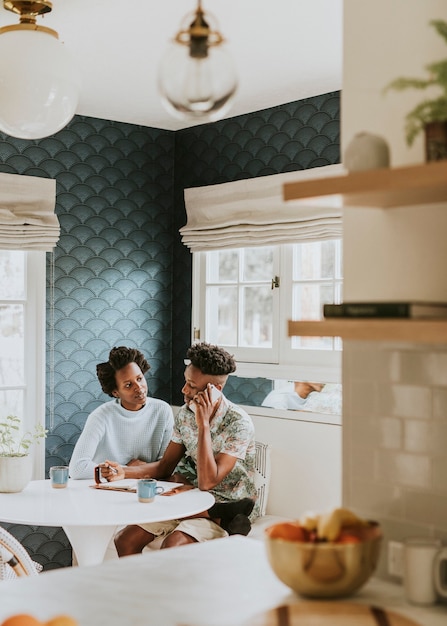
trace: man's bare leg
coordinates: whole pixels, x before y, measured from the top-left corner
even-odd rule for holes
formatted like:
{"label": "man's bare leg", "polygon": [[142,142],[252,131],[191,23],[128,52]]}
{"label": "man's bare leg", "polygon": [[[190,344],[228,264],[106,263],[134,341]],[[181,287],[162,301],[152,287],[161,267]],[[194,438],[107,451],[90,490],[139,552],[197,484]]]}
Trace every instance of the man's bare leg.
{"label": "man's bare leg", "polygon": [[119,557],[135,554],[139,554],[143,551],[144,547],[154,540],[155,536],[137,525],[129,525],[117,533],[114,538],[114,541],[117,551]]}

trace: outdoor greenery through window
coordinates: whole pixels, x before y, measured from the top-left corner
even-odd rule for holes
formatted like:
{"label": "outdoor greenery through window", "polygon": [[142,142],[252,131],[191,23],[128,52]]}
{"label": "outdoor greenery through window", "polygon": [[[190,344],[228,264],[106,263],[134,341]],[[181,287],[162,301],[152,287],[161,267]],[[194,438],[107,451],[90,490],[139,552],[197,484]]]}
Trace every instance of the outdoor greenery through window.
{"label": "outdoor greenery through window", "polygon": [[0,420],[11,414],[21,418],[23,431],[33,430],[36,423],[45,423],[44,406],[45,362],[45,252],[30,252],[11,250],[0,250],[0,272],[1,280],[0,303]]}
{"label": "outdoor greenery through window", "polygon": [[[307,380],[323,380],[329,382],[339,382],[341,341],[337,338],[317,337],[287,337],[287,320],[318,320],[322,318],[323,304],[342,301],[342,244],[340,239],[314,242],[200,252],[194,253],[193,320],[195,329],[195,337],[227,348],[238,359],[238,372],[244,363],[251,364],[250,376],[265,375],[269,370],[271,378],[288,378],[295,381],[298,375]],[[283,368],[278,376],[279,367]]]}

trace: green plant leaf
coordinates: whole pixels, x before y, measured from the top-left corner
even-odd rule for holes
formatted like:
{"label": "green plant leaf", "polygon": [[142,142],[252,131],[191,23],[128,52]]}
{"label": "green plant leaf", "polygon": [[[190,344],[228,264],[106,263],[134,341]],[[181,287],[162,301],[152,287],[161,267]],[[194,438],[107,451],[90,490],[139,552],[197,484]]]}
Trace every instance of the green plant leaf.
{"label": "green plant leaf", "polygon": [[[400,77],[392,81],[383,88],[383,94],[391,90],[402,91],[411,88],[421,90],[425,89],[431,86],[439,86],[443,92],[442,96],[429,100],[425,100],[415,107],[406,115],[405,122],[405,135],[408,146],[412,145],[416,137],[424,128],[430,122],[442,121],[447,121],[447,58],[428,64],[425,68],[429,75],[426,79],[406,77]],[[433,26],[439,35],[447,42],[447,22],[440,20],[430,20],[429,25]]]}
{"label": "green plant leaf", "polygon": [[441,20],[430,20],[429,25],[433,26],[437,32],[446,42],[447,44],[447,24],[445,21]]}
{"label": "green plant leaf", "polygon": [[435,62],[427,65],[427,71],[432,75],[431,81],[433,85],[437,85],[442,88],[444,92],[447,92],[447,59]]}
{"label": "green plant leaf", "polygon": [[420,103],[411,111],[406,115],[405,131],[407,143],[410,147],[418,134],[422,131],[426,124],[433,122],[442,122],[447,121],[447,96],[443,96],[433,100],[427,100]]}
{"label": "green plant leaf", "polygon": [[30,447],[33,443],[40,443],[41,439],[47,436],[47,431],[42,424],[37,424],[33,432],[27,431],[20,436],[20,429],[21,419],[13,415],[8,415],[4,421],[0,422],[0,456],[23,456],[27,454]]}
{"label": "green plant leaf", "polygon": [[390,83],[383,89],[384,93],[392,89],[399,91],[402,91],[409,88],[424,89],[433,84],[432,80],[417,79],[415,78],[401,77],[394,80]]}

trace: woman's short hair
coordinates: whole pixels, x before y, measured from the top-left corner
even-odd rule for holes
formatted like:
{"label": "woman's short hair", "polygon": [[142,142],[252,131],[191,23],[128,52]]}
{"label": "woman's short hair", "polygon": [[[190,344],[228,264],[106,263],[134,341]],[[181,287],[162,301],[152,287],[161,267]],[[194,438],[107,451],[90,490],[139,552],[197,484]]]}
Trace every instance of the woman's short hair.
{"label": "woman's short hair", "polygon": [[149,364],[142,353],[137,349],[120,346],[112,348],[109,354],[109,361],[97,364],[96,369],[97,376],[103,392],[113,397],[113,392],[117,387],[116,382],[115,373],[126,366],[131,363],[136,363],[140,368],[144,375],[150,368]]}

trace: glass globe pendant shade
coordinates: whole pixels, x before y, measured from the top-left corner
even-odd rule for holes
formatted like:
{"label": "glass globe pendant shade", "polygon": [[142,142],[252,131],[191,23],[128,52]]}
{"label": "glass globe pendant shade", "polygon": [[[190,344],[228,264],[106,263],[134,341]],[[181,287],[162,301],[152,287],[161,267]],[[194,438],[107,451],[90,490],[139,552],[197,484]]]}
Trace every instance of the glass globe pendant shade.
{"label": "glass globe pendant shade", "polygon": [[205,17],[200,1],[196,12],[185,17],[183,27],[168,47],[159,67],[158,87],[162,101],[168,111],[179,119],[203,119],[213,121],[223,116],[230,108],[236,92],[238,83],[233,60],[219,32],[211,25],[213,18],[208,13]]}
{"label": "glass globe pendant shade", "polygon": [[64,128],[74,115],[78,104],[80,89],[80,76],[68,52],[58,39],[55,31],[47,28],[24,24],[0,29],[0,130],[10,136],[25,139],[38,139],[52,135]]}
{"label": "glass globe pendant shade", "polygon": [[163,102],[168,111],[181,119],[207,118],[211,121],[218,119],[224,115],[230,108],[237,88],[237,80],[232,59],[224,48],[218,47],[209,49],[207,57],[202,59],[195,59],[190,56],[186,47],[179,44],[173,43],[167,51],[160,66],[159,83],[159,91]]}

